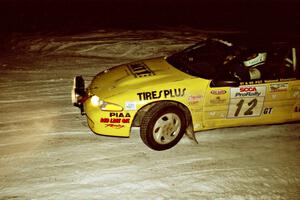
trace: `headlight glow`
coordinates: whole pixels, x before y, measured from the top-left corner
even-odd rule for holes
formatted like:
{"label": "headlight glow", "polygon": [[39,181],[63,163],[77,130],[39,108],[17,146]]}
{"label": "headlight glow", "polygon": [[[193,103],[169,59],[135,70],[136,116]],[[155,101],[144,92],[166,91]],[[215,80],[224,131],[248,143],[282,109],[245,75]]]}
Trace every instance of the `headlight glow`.
{"label": "headlight glow", "polygon": [[106,102],[101,100],[98,96],[95,95],[91,97],[91,104],[96,107],[101,107],[99,108],[103,111],[123,111],[123,107],[119,105],[112,103]]}
{"label": "headlight glow", "polygon": [[91,104],[94,106],[99,106],[101,101],[100,102],[100,98],[97,96],[95,95],[91,97]]}

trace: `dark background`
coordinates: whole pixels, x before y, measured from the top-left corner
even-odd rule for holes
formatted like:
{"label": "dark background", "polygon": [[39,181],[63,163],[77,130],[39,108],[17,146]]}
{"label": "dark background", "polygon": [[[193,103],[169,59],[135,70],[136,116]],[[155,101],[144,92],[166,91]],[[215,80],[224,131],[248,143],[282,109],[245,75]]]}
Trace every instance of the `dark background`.
{"label": "dark background", "polygon": [[226,30],[230,29],[239,30],[283,32],[297,32],[300,24],[299,2],[295,0],[198,0],[128,0],[2,0],[0,10],[1,33],[22,32],[53,31],[62,33],[77,32],[102,28],[127,28],[132,29],[147,28],[152,29],[162,27],[193,27],[193,28]]}

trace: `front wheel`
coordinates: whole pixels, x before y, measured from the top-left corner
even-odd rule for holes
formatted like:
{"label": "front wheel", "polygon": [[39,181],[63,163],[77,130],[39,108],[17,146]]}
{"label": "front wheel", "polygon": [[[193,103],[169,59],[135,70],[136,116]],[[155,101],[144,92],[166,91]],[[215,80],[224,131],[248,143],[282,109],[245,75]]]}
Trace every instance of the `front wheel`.
{"label": "front wheel", "polygon": [[174,146],[179,142],[183,135],[185,131],[186,127],[186,122],[184,114],[182,110],[173,104],[168,102],[162,102],[150,108],[143,117],[140,129],[140,134],[143,141],[146,145],[152,149],[157,150],[165,150],[170,148]]}

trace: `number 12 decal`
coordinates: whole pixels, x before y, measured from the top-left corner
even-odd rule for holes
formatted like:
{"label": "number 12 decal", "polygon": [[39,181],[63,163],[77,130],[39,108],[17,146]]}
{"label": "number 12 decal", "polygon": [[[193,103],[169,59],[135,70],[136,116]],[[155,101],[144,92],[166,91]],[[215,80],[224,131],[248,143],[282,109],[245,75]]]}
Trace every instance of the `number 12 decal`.
{"label": "number 12 decal", "polygon": [[256,117],[261,115],[264,102],[264,100],[266,92],[266,87],[264,86],[253,86],[249,85],[251,86],[243,86],[236,88],[231,88],[230,93],[230,102],[229,104],[227,117],[230,118],[251,117]]}
{"label": "number 12 decal", "polygon": [[[247,105],[250,107],[242,114],[247,115],[253,115],[253,110],[257,104],[258,101],[256,100],[258,99],[255,99],[251,100]],[[239,114],[241,110],[245,100],[243,99],[242,99],[236,104],[237,108],[234,114],[234,115],[236,118]]]}

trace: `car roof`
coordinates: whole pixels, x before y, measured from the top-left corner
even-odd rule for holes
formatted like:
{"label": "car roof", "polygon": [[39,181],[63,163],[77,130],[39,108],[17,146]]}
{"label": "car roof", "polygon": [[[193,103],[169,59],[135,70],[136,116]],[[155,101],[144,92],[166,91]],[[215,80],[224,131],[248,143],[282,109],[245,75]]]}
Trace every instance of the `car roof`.
{"label": "car roof", "polygon": [[253,34],[247,33],[245,34],[230,34],[226,35],[218,36],[216,38],[227,41],[231,43],[235,46],[244,46],[248,48],[255,49],[269,49],[274,47],[287,46],[300,46],[300,37],[296,35],[278,34]]}

